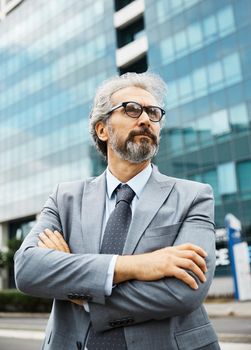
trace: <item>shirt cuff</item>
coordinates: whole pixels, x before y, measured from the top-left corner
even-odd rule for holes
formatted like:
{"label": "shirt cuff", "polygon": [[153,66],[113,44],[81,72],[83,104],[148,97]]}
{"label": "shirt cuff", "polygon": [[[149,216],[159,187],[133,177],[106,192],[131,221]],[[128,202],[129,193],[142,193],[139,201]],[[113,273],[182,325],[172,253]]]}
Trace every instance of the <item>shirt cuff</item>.
{"label": "shirt cuff", "polygon": [[114,255],[111,260],[109,266],[106,279],[105,288],[105,294],[106,296],[110,296],[112,292],[113,284],[114,274],[115,266],[118,256],[119,255]]}

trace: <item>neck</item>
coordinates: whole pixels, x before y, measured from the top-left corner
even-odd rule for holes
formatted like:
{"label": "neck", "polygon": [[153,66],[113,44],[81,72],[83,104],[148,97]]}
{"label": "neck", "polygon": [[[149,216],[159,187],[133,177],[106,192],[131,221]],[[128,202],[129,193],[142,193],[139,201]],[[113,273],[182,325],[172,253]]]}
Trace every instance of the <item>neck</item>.
{"label": "neck", "polygon": [[117,179],[123,183],[127,182],[143,170],[149,165],[150,161],[150,160],[137,164],[126,161],[121,159],[116,159],[114,162],[113,160],[108,158],[108,167],[111,172]]}

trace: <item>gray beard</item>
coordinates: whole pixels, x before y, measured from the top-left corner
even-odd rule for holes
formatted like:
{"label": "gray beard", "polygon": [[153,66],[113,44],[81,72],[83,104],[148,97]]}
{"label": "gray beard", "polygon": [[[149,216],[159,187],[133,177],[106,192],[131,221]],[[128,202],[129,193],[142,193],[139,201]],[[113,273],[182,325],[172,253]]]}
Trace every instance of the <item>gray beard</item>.
{"label": "gray beard", "polygon": [[134,142],[130,136],[130,134],[123,144],[118,140],[117,136],[112,129],[112,128],[108,123],[108,130],[110,138],[109,143],[112,150],[121,158],[132,163],[141,163],[148,160],[152,159],[157,152],[158,152],[159,144],[158,140],[153,140],[153,143],[150,143],[150,139],[142,138],[139,143]]}

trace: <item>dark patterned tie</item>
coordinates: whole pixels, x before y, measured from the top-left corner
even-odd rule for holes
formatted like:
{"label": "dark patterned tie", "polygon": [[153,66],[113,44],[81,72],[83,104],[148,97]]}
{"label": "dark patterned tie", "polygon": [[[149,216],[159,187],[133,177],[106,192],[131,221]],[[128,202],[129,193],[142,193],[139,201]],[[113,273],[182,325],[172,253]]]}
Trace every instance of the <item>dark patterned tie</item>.
{"label": "dark patterned tie", "polygon": [[[131,221],[132,214],[130,206],[135,194],[133,190],[127,185],[123,185],[117,188],[117,200],[115,208],[112,212],[107,222],[104,234],[100,253],[105,254],[122,254],[128,231]],[[89,350],[106,350],[117,349],[122,350],[127,349],[123,328],[122,327],[101,333],[96,333],[91,326],[86,348]]]}

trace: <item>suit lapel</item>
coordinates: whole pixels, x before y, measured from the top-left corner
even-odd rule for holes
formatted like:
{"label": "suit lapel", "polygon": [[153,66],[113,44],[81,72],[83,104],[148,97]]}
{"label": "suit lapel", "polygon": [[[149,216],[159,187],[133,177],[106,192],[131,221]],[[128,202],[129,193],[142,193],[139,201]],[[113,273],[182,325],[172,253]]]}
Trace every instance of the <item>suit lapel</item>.
{"label": "suit lapel", "polygon": [[156,214],[159,209],[167,198],[171,191],[175,183],[175,182],[166,176],[161,174],[153,167],[153,172],[146,185],[140,198],[134,213],[132,221],[128,234],[126,242],[124,247],[123,254],[127,254],[132,255],[142,235]]}
{"label": "suit lapel", "polygon": [[106,177],[105,172],[98,177],[92,180],[86,182],[85,188],[83,193],[82,204],[82,212],[81,219],[83,235],[84,247],[84,252],[94,254],[99,252],[102,229],[103,217],[105,205],[106,191]]}

